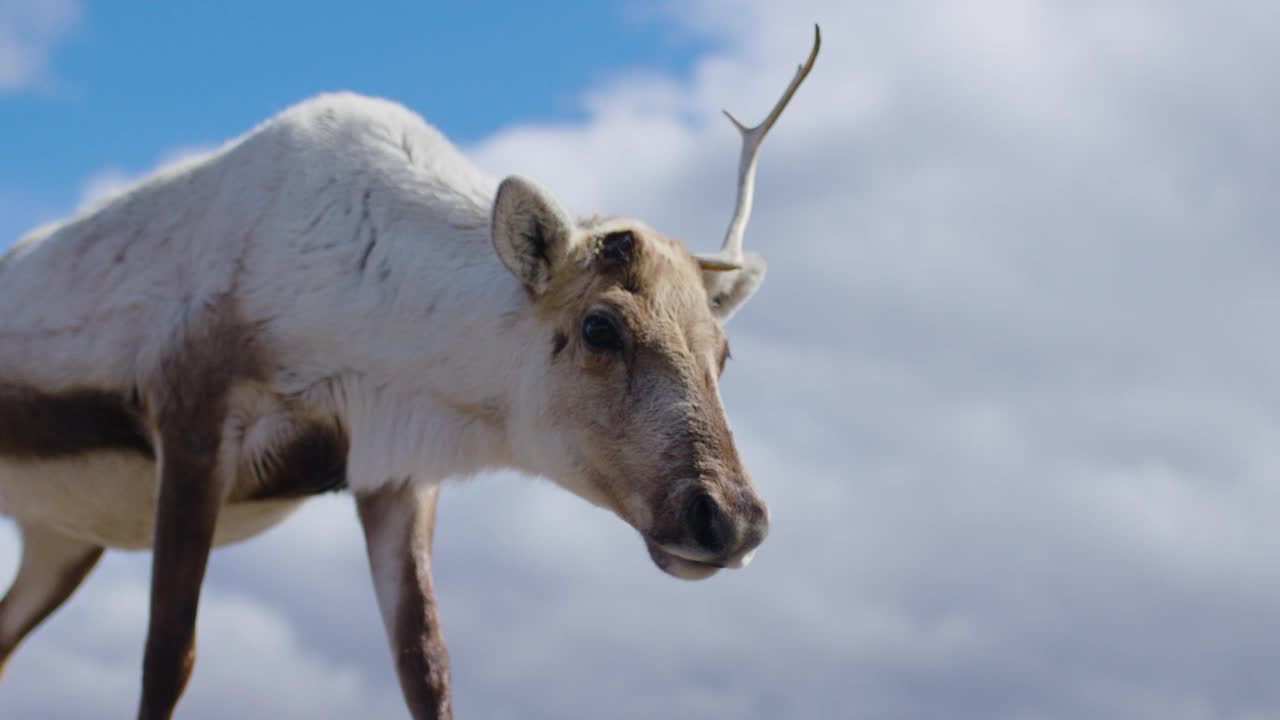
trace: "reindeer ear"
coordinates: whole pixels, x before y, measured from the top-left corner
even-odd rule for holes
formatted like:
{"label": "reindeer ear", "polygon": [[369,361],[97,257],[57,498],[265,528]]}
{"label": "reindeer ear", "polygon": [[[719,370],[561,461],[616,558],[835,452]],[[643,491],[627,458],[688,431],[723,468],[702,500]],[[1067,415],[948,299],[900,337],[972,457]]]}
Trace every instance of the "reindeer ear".
{"label": "reindeer ear", "polygon": [[702,276],[712,314],[722,324],[727,322],[732,316],[755,292],[763,281],[767,265],[763,257],[757,253],[747,252],[743,257],[740,268],[724,270],[703,269]]}
{"label": "reindeer ear", "polygon": [[511,175],[500,184],[494,202],[491,220],[492,242],[499,257],[508,269],[536,296],[546,291],[553,275],[567,256],[573,235],[573,221],[550,193],[529,179]]}

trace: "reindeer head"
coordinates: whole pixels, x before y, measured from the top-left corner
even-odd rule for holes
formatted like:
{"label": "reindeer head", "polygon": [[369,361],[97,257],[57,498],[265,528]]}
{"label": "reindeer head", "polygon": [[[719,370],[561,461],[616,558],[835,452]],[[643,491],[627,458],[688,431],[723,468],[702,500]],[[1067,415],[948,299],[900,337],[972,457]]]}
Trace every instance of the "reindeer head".
{"label": "reindeer head", "polygon": [[765,260],[741,247],[751,207],[757,154],[762,140],[813,65],[821,42],[816,28],[812,53],[763,124],[750,129],[728,116],[742,134],[737,206],[719,254],[699,256],[640,222],[626,218],[575,222],[548,192],[526,178],[508,177],[499,187],[492,213],[493,242],[500,259],[525,287],[546,343],[536,348],[514,414],[522,439],[517,450],[528,465],[588,500],[613,510],[642,534],[654,563],[669,574],[688,579],[705,578],[723,567],[743,567],[767,533],[769,514],[739,458],[720,398],[718,380],[730,352],[723,325],[754,292],[764,277]]}

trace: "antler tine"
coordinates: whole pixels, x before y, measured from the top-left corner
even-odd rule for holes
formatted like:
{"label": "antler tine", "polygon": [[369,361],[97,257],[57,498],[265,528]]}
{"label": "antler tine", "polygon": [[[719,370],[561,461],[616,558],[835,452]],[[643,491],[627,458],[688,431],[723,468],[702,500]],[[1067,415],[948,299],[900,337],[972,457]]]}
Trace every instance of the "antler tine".
{"label": "antler tine", "polygon": [[743,258],[743,239],[752,208],[757,158],[762,142],[814,65],[821,45],[820,27],[815,23],[815,36],[813,48],[806,62],[798,67],[796,75],[764,121],[754,127],[746,127],[725,109],[724,114],[738,130],[742,137],[742,147],[739,162],[737,204],[720,251],[713,255],[699,255],[697,259],[703,268],[709,270],[730,270],[742,268]]}

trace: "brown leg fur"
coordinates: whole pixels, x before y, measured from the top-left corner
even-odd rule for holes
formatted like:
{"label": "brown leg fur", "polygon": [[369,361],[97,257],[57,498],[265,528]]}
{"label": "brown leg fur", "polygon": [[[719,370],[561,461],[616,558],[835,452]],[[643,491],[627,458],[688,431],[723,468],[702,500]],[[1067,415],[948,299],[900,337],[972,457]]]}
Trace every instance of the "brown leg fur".
{"label": "brown leg fur", "polygon": [[220,421],[185,432],[175,432],[173,438],[163,437],[151,583],[150,619],[143,663],[142,693],[139,711],[139,720],[166,720],[170,718],[191,674],[195,660],[195,631],[199,598],[219,512],[229,486],[229,471],[218,472],[218,432]]}
{"label": "brown leg fur", "polygon": [[67,600],[96,564],[103,553],[103,548],[36,526],[21,525],[23,549],[18,573],[4,599],[0,601],[0,677],[10,656],[25,637]]}
{"label": "brown leg fur", "polygon": [[440,628],[431,575],[431,549],[440,487],[420,488],[410,485],[357,496],[359,513],[364,529],[375,587],[405,699],[415,720],[446,720],[452,717],[448,652]]}
{"label": "brown leg fur", "polygon": [[238,451],[234,440],[222,436],[235,383],[262,377],[261,349],[249,326],[240,321],[232,294],[228,294],[186,308],[182,341],[161,363],[145,397],[158,435],[159,473],[151,584],[150,619],[143,663],[142,690],[138,715],[141,720],[166,720],[170,718],[190,676],[195,660],[195,631],[199,598],[220,510],[234,484]]}

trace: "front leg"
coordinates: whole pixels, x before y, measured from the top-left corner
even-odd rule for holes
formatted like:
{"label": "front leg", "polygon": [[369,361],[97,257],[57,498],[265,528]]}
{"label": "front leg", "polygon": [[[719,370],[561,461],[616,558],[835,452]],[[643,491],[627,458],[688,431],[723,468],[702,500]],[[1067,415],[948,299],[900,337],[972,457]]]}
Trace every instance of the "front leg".
{"label": "front leg", "polygon": [[440,486],[422,487],[409,483],[356,496],[359,514],[364,529],[375,589],[395,660],[403,695],[415,720],[452,718],[448,651],[440,630],[432,583],[430,553]]}
{"label": "front leg", "polygon": [[150,618],[143,665],[142,692],[138,716],[142,720],[166,720],[170,718],[194,668],[196,621],[199,597],[218,517],[234,469],[219,463],[220,436],[217,424],[210,421],[162,436],[152,573]]}

